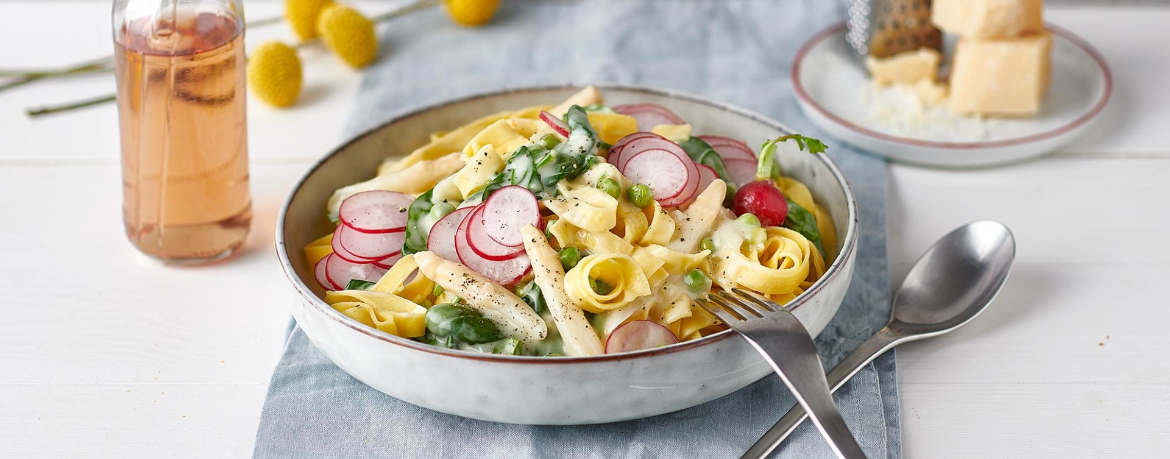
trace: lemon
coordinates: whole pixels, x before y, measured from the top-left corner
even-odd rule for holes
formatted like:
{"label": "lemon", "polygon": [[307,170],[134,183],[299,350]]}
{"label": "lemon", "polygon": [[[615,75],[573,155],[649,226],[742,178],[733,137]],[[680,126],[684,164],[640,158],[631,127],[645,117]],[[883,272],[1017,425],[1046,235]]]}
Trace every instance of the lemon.
{"label": "lemon", "polygon": [[341,4],[335,3],[325,8],[318,19],[317,28],[325,45],[341,58],[346,63],[354,68],[361,68],[367,65],[376,57],[378,44],[377,38],[374,30],[374,23],[359,12],[348,6]]}
{"label": "lemon", "polygon": [[317,22],[320,14],[323,8],[333,3],[333,0],[285,0],[285,17],[295,33],[301,40],[308,40],[318,36]]}
{"label": "lemon", "polygon": [[295,102],[302,88],[302,65],[295,49],[285,44],[273,41],[262,44],[253,51],[247,63],[247,81],[250,91],[258,98],[264,102],[277,107],[287,107]]}
{"label": "lemon", "polygon": [[494,16],[499,6],[500,0],[444,0],[446,5],[449,17],[456,23],[465,26],[477,26],[482,25],[490,21]]}

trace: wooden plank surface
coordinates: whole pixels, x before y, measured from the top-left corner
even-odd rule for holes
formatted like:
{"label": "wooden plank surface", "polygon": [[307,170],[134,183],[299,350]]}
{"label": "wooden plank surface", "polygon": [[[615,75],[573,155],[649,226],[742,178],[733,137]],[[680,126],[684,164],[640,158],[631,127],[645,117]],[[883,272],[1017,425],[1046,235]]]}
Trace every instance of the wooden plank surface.
{"label": "wooden plank surface", "polygon": [[[342,141],[342,128],[360,77],[322,53],[306,52],[306,102],[288,110],[275,110],[253,101],[249,107],[255,223],[244,253],[232,262],[204,268],[163,268],[131,250],[122,233],[116,122],[112,105],[31,122],[18,112],[25,106],[98,94],[112,89],[108,75],[0,93],[0,291],[5,292],[0,323],[0,457],[60,456],[65,457],[248,456],[270,372],[280,351],[291,296],[272,252],[275,213],[292,183],[320,155]],[[917,255],[941,234],[966,221],[991,217],[1012,226],[1020,245],[1018,264],[1001,298],[983,317],[951,335],[908,346],[898,353],[905,457],[1163,457],[1170,446],[1170,340],[1165,339],[1170,306],[1162,287],[1170,276],[1170,218],[1166,213],[1170,184],[1170,112],[1165,110],[1170,54],[1162,50],[1170,8],[1112,7],[1050,7],[1049,19],[1086,37],[1108,57],[1117,79],[1117,95],[1101,127],[1064,152],[1042,160],[1005,168],[970,171],[941,171],[892,166],[889,223],[892,284],[896,286]],[[0,36],[13,43],[39,36],[36,46],[8,45],[0,54],[0,67],[52,65],[109,53],[108,2],[23,2],[0,2]],[[278,14],[280,2],[251,0],[247,11],[254,18]],[[288,34],[279,26],[250,33],[249,44]],[[46,35],[38,29],[49,23],[78,37],[101,37],[89,41]],[[361,3],[367,11],[382,11],[386,2]]]}

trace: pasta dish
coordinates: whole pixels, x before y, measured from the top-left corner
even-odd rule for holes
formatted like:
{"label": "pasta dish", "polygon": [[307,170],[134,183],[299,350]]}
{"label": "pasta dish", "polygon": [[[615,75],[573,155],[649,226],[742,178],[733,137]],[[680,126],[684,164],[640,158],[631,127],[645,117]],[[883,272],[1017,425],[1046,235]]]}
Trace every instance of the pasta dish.
{"label": "pasta dish", "polygon": [[693,135],[691,126],[668,108],[655,104],[605,105],[600,92],[589,86],[559,105],[538,106],[490,115],[446,132],[438,132],[407,156],[385,160],[372,179],[337,189],[324,210],[336,228],[303,249],[328,304],[348,317],[383,332],[447,348],[486,353],[543,356],[585,356],[634,351],[698,339],[726,328],[693,301],[719,289],[744,288],[784,305],[817,282],[834,256],[837,234],[831,218],[804,184],[783,174],[774,156],[781,143],[817,154],[826,148],[820,141],[795,134],[768,140],[758,152],[739,139],[713,135]]}

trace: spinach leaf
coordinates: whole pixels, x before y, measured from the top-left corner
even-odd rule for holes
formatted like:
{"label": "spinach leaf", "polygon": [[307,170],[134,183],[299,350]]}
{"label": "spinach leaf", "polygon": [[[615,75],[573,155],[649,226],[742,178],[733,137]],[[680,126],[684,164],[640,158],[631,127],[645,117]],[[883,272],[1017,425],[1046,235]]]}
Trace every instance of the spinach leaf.
{"label": "spinach leaf", "polygon": [[498,174],[480,191],[467,198],[469,201],[475,199],[485,200],[495,191],[505,186],[514,185],[524,186],[540,198],[555,197],[558,193],[556,186],[561,180],[574,178],[584,173],[601,161],[596,155],[602,144],[599,140],[596,132],[589,122],[585,110],[578,106],[572,106],[564,117],[571,130],[567,141],[560,143],[550,150],[538,145],[530,145],[521,147],[512,153],[505,165],[504,170]]}
{"label": "spinach leaf", "polygon": [[812,213],[790,200],[787,200],[788,206],[788,213],[783,226],[799,233],[811,242],[820,252],[823,257],[826,254],[818,228],[816,220]]}
{"label": "spinach leaf", "polygon": [[419,219],[430,211],[434,204],[432,202],[433,189],[424,193],[414,200],[408,209],[408,220],[405,231],[405,240],[403,248],[403,255],[407,255],[427,250],[427,239],[428,235],[424,228],[420,228],[419,223]]}
{"label": "spinach leaf", "polygon": [[517,291],[518,296],[534,310],[538,314],[542,314],[547,308],[547,306],[542,291],[535,282],[529,282],[529,283],[519,288]]}
{"label": "spinach leaf", "polygon": [[349,281],[345,290],[368,290],[373,287],[377,283],[358,279],[353,279]]}
{"label": "spinach leaf", "polygon": [[719,178],[728,183],[734,183],[730,179],[723,161],[721,157],[711,146],[701,139],[693,136],[687,140],[679,144],[688,155],[694,162],[706,165],[714,169]]}
{"label": "spinach leaf", "polygon": [[453,336],[444,337],[440,337],[428,331],[427,331],[421,339],[422,342],[435,346],[453,349],[457,347],[458,343]]}
{"label": "spinach leaf", "polygon": [[524,346],[522,342],[514,338],[507,338],[507,339],[500,341],[493,350],[493,354],[514,355],[525,355],[524,350]]}
{"label": "spinach leaf", "polygon": [[425,322],[428,331],[440,338],[453,338],[460,342],[471,344],[481,344],[500,340],[507,337],[499,329],[495,323],[485,317],[478,311],[470,307],[452,304],[439,304],[431,307],[426,313]]}

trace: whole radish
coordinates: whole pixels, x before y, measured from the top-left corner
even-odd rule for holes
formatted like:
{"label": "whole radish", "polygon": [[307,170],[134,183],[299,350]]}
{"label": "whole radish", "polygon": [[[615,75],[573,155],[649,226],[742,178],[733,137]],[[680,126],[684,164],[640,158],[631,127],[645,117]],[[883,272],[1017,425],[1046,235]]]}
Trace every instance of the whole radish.
{"label": "whole radish", "polygon": [[780,176],[780,168],[774,158],[778,143],[791,139],[795,140],[802,151],[807,147],[809,153],[821,153],[827,148],[820,140],[795,134],[774,139],[763,144],[758,160],[757,170],[754,180],[741,186],[734,196],[732,211],[738,216],[748,213],[754,214],[760,221],[763,226],[781,226],[786,220],[789,208],[787,199],[778,187],[774,186],[774,180]]}

